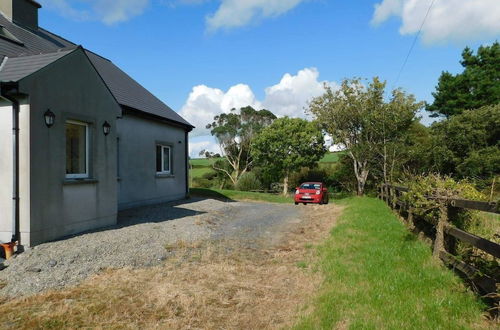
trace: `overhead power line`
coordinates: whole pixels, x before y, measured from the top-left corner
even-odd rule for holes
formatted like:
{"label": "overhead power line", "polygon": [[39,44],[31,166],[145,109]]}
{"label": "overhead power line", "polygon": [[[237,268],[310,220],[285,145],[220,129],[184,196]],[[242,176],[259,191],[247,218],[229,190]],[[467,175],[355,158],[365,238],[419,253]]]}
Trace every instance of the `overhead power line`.
{"label": "overhead power line", "polygon": [[393,85],[394,88],[397,84],[404,69],[411,54],[418,39],[420,35],[427,18],[434,4],[435,0],[432,0],[424,18],[416,35],[412,43],[408,53],[399,71],[396,79]]}

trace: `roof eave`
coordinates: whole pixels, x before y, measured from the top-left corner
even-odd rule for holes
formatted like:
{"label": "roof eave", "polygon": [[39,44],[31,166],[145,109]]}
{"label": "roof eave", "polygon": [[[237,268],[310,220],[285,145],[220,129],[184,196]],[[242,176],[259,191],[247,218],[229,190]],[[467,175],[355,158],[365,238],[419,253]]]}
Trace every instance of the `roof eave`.
{"label": "roof eave", "polygon": [[190,132],[196,127],[192,125],[180,122],[164,117],[152,114],[123,104],[120,104],[122,108],[124,115],[128,114],[132,114],[146,119],[153,120],[165,123],[169,125],[182,128],[188,132]]}

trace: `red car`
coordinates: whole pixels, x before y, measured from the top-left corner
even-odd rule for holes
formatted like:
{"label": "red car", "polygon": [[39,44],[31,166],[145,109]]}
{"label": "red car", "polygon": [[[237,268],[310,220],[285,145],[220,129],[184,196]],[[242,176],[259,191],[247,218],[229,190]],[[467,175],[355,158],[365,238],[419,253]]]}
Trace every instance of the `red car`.
{"label": "red car", "polygon": [[306,203],[310,203],[327,204],[329,200],[328,191],[326,187],[323,183],[319,182],[307,182],[302,184],[296,188],[295,197],[294,196],[295,206],[302,202],[305,206]]}

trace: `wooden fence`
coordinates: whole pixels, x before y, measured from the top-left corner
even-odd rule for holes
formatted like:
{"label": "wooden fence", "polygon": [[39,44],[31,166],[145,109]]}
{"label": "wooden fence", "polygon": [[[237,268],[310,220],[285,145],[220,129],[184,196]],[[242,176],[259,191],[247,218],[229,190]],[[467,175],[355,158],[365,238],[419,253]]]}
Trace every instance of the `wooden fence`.
{"label": "wooden fence", "polygon": [[[459,199],[451,198],[443,198],[427,197],[430,199],[439,199],[439,215],[436,219],[420,218],[418,220],[422,220],[432,227],[434,233],[433,242],[433,253],[436,258],[440,258],[444,263],[456,270],[469,279],[478,291],[482,294],[493,299],[498,309],[498,295],[497,286],[499,282],[500,272],[498,269],[491,274],[487,275],[456,257],[454,249],[457,241],[465,242],[497,258],[500,258],[500,245],[487,239],[475,235],[462,230],[452,225],[453,221],[458,214],[457,209],[463,209],[476,210],[500,214],[500,205],[497,203],[492,203]],[[401,199],[401,196],[409,190],[408,188],[389,185],[381,185],[379,192],[379,197],[385,201],[391,208],[400,213],[409,228],[419,231],[415,226],[416,216],[414,211],[411,206]]]}

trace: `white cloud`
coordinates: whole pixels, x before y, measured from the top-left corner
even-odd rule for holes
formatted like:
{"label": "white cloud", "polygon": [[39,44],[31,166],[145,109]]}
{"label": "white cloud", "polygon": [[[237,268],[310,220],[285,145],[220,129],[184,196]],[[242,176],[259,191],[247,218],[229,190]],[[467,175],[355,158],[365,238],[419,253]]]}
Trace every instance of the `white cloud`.
{"label": "white cloud", "polygon": [[204,85],[195,86],[192,90],[185,104],[179,113],[188,121],[197,127],[192,134],[193,136],[207,134],[208,130],[204,127],[213,121],[214,116],[223,113],[229,113],[232,108],[238,109],[249,105],[255,108],[260,108],[260,102],[257,101],[252,91],[248,85],[239,84],[232,87],[226,92],[216,88],[212,88]]}
{"label": "white cloud", "polygon": [[[431,43],[453,41],[463,41],[482,40],[500,35],[500,5],[499,0],[435,0],[433,7],[428,16],[421,32],[424,43]],[[399,32],[403,35],[413,34],[417,33],[427,12],[432,0],[385,0],[375,5],[375,11],[372,20],[372,24],[377,25],[387,20],[393,16],[401,17],[402,23]]]}
{"label": "white cloud", "polygon": [[179,113],[196,127],[192,134],[194,136],[204,135],[208,134],[208,130],[205,128],[207,124],[213,121],[214,116],[223,113],[227,113],[233,108],[238,109],[249,105],[258,110],[264,108],[269,110],[278,116],[305,117],[304,109],[308,101],[317,96],[321,95],[324,91],[323,85],[326,83],[335,87],[335,83],[318,81],[319,73],[317,69],[313,68],[307,68],[299,71],[295,76],[288,73],[284,75],[279,83],[265,89],[265,97],[263,101],[257,100],[252,90],[248,85],[242,84],[238,84],[232,87],[226,92],[216,88],[212,88],[204,85],[195,86],[192,90],[185,104]]}
{"label": "white cloud", "polygon": [[263,102],[264,108],[268,109],[277,115],[281,116],[300,117],[304,117],[304,108],[311,99],[324,93],[324,85],[325,83],[333,87],[337,86],[335,82],[319,81],[319,71],[315,68],[307,68],[299,71],[296,75],[285,74],[279,83],[265,89],[266,96]]}
{"label": "white cloud", "polygon": [[222,0],[221,3],[216,12],[208,16],[206,20],[209,31],[214,31],[221,28],[225,28],[228,29],[241,27],[264,18],[279,16],[291,10],[305,0]]}
{"label": "white cloud", "polygon": [[40,0],[43,6],[56,10],[65,16],[73,19],[85,21],[92,20],[101,21],[109,25],[129,20],[130,19],[143,13],[149,4],[151,0],[81,0],[79,5],[71,4],[69,0]]}
{"label": "white cloud", "polygon": [[192,139],[190,139],[189,146],[189,156],[192,158],[200,158],[199,153],[203,150],[207,150],[211,152],[217,153],[221,154],[220,149],[214,138],[211,136],[202,136]]}

